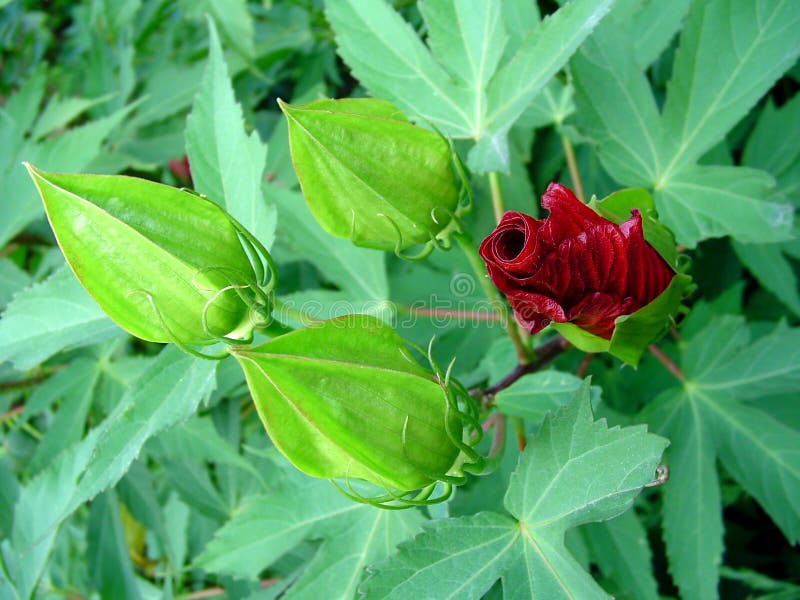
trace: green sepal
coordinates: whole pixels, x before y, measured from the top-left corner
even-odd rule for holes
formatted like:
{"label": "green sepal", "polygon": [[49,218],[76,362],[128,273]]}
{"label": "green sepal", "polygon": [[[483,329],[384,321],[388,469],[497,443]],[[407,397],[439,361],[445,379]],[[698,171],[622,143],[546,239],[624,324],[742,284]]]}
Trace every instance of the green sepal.
{"label": "green sepal", "polygon": [[254,327],[267,322],[271,310],[268,293],[261,285],[274,286],[274,273],[269,256],[265,257],[271,277],[267,281],[263,264],[254,269],[255,250],[246,232],[217,205],[198,195],[162,184],[125,176],[63,174],[48,173],[26,165],[42,199],[48,219],[66,260],[78,280],[109,317],[134,336],[153,342],[173,342],[190,352],[186,346],[250,339]]}
{"label": "green sepal", "polygon": [[252,348],[234,348],[232,352],[242,367],[258,413],[273,443],[298,469],[311,476],[333,479],[362,479],[398,494],[424,488],[438,481],[449,481],[449,476],[457,466],[460,449],[450,436],[453,431],[462,432],[461,417],[451,406],[441,380],[416,362],[401,338],[381,320],[368,315],[350,315],[321,322]]}
{"label": "green sepal", "polygon": [[448,227],[459,208],[460,189],[453,152],[447,140],[439,134],[411,124],[398,109],[381,99],[361,98],[337,100],[320,100],[296,107],[279,101],[288,123],[291,157],[306,201],[314,217],[326,231],[335,236],[350,239],[354,244],[382,250],[399,252],[415,245],[432,243]]}
{"label": "green sepal", "polygon": [[587,204],[601,216],[619,225],[630,218],[632,209],[638,209],[641,215],[644,238],[673,269],[677,271],[678,263],[678,256],[675,239],[670,230],[659,221],[653,198],[647,190],[640,188],[627,188],[615,192],[600,200],[594,198]]}
{"label": "green sepal", "polygon": [[680,311],[682,299],[692,290],[692,278],[684,274],[676,274],[666,289],[650,303],[630,315],[622,315],[615,320],[615,328],[610,340],[592,334],[571,323],[552,323],[553,328],[580,350],[593,353],[606,352],[635,367],[638,363],[647,346],[664,333],[672,322],[672,318]]}

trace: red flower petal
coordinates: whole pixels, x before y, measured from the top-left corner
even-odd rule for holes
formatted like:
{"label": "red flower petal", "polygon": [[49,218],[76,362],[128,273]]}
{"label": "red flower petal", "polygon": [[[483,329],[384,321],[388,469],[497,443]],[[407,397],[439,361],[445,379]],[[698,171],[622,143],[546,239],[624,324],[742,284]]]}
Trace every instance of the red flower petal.
{"label": "red flower petal", "polygon": [[506,212],[498,226],[481,244],[480,252],[492,282],[508,299],[519,322],[531,333],[538,332],[551,321],[562,322],[570,321],[593,334],[609,339],[613,333],[614,321],[618,316],[634,312],[652,301],[668,286],[674,274],[668,265],[644,239],[641,216],[637,210],[621,225],[610,222],[579,201],[569,189],[558,184],[551,184],[542,198],[542,206],[551,212],[544,221],[516,212]]}

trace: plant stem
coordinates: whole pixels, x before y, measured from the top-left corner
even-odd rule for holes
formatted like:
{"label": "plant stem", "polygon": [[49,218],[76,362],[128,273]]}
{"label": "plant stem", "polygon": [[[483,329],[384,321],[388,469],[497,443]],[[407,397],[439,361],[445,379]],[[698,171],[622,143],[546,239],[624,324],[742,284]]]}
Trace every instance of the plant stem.
{"label": "plant stem", "polygon": [[685,377],[679,367],[665,354],[658,347],[651,343],[648,347],[648,349],[653,356],[672,374],[680,381],[685,381]]}
{"label": "plant stem", "polygon": [[483,396],[492,396],[510,386],[523,376],[536,371],[540,369],[555,358],[569,346],[569,342],[560,335],[557,335],[534,349],[535,360],[526,364],[519,364],[507,375],[497,383],[483,391]]}
{"label": "plant stem", "polygon": [[562,133],[561,138],[567,164],[572,182],[575,189],[575,194],[581,202],[586,202],[584,193],[572,145],[570,141],[566,135]]}
{"label": "plant stem", "polygon": [[488,174],[488,177],[490,186],[492,203],[495,219],[498,223],[500,221],[505,211],[499,179],[499,173],[493,171]]}
{"label": "plant stem", "polygon": [[485,267],[469,235],[462,232],[452,235],[467,258],[474,273],[500,319],[501,324],[509,337],[514,347],[520,364],[527,364],[531,359],[529,350],[523,343],[516,326],[516,322],[510,317],[509,312],[498,291],[492,284],[485,274]]}

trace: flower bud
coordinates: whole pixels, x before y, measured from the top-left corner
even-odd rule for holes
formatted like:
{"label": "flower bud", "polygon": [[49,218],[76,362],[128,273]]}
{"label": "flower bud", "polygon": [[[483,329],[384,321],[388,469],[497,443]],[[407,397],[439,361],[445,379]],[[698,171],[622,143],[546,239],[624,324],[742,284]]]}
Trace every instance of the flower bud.
{"label": "flower bud", "polygon": [[[617,217],[625,211],[630,217],[618,223],[610,221],[579,201],[569,189],[558,184],[551,184],[542,198],[542,206],[550,211],[549,217],[541,221],[517,212],[507,212],[497,227],[481,244],[480,252],[492,282],[507,297],[519,322],[531,333],[536,333],[550,323],[572,343],[586,352],[607,351],[635,365],[644,349],[666,326],[678,307],[691,278],[674,272],[675,248],[668,231],[653,220],[652,202],[644,190],[628,191],[601,203],[606,214]],[[642,194],[647,196],[641,207],[647,213],[648,229],[664,256],[645,240],[641,212],[630,204],[632,199],[642,200]]]}
{"label": "flower bud", "polygon": [[333,319],[287,334],[254,348],[237,348],[232,352],[242,367],[258,413],[273,443],[298,469],[309,475],[324,478],[362,479],[399,493],[417,490],[444,478],[454,467],[460,451],[453,438],[461,440],[462,425],[458,414],[448,403],[447,388],[412,358],[402,340],[389,326],[373,316],[350,315]]}
{"label": "flower bud", "polygon": [[50,224],[67,262],[82,285],[112,320],[134,336],[153,342],[175,342],[182,346],[213,343],[223,338],[244,339],[269,316],[267,291],[259,288],[251,256],[243,247],[241,239],[252,249],[251,236],[237,225],[219,206],[200,196],[168,186],[131,177],[47,173],[26,165],[41,196]]}
{"label": "flower bud", "polygon": [[313,215],[323,228],[333,235],[350,239],[357,245],[384,250],[402,250],[416,244],[429,242],[441,234],[451,222],[459,203],[459,191],[450,146],[442,136],[409,123],[398,109],[384,101],[376,99],[346,99],[342,100],[321,100],[298,106],[279,103],[288,120],[291,156],[304,196]]}

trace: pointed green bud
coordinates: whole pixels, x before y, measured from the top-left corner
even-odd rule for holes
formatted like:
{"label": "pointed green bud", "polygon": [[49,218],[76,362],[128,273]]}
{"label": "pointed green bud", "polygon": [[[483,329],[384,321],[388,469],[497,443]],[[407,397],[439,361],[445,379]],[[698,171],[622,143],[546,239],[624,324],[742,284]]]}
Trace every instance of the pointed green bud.
{"label": "pointed green bud", "polygon": [[242,367],[260,417],[275,446],[300,470],[311,476],[326,478],[362,479],[399,493],[420,489],[442,479],[453,470],[460,451],[453,438],[461,439],[462,427],[459,414],[450,408],[446,391],[434,375],[416,362],[399,336],[381,320],[367,315],[350,315],[319,323],[277,338],[258,347],[233,349],[233,353]]}
{"label": "pointed green bud", "polygon": [[398,109],[387,102],[376,99],[345,99],[341,100],[321,100],[298,106],[279,103],[287,118],[292,159],[304,196],[313,215],[323,228],[333,235],[350,239],[357,245],[384,250],[402,250],[416,244],[430,242],[446,230],[458,208],[460,193],[450,145],[440,134],[410,124]]}
{"label": "pointed green bud", "polygon": [[[26,165],[43,201],[50,224],[67,262],[81,284],[112,320],[134,336],[153,342],[175,342],[181,345],[210,344],[224,337],[231,340],[247,338],[255,326],[264,324],[270,313],[268,291],[257,285],[266,273],[261,263],[255,268],[251,258],[256,256],[250,236],[217,205],[200,196],[161,184],[130,177],[47,173]],[[267,267],[272,264],[266,255]],[[252,252],[245,251],[244,242]]]}

